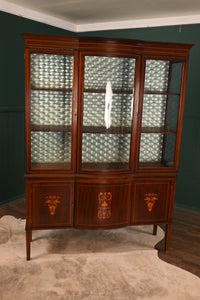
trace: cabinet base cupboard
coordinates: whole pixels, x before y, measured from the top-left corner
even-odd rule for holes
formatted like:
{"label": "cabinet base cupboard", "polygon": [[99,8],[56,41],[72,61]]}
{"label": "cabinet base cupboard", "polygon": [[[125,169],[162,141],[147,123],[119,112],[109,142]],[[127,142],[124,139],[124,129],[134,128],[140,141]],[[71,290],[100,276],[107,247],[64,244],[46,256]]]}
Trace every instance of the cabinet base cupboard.
{"label": "cabinet base cupboard", "polygon": [[165,250],[169,247],[180,147],[189,52],[192,45],[103,38],[66,37],[24,33],[25,47],[26,132],[26,197],[27,205],[26,222],[27,260],[30,260],[30,246],[32,239],[32,230],[75,227],[81,229],[105,229],[144,224],[154,225],[153,234],[156,234],[157,225],[166,224]]}

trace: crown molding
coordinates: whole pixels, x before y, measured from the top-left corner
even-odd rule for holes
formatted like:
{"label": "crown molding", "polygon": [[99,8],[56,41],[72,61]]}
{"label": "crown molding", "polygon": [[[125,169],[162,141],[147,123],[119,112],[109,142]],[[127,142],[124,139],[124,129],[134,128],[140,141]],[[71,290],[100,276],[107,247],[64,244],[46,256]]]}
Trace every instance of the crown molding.
{"label": "crown molding", "polygon": [[195,24],[199,24],[200,22],[200,15],[193,15],[189,16],[186,16],[158,18],[142,19],[135,20],[131,20],[112,22],[104,22],[100,23],[84,24],[77,25],[77,32],[96,31],[109,30],[139,28],[155,27],[170,26],[178,25]]}
{"label": "crown molding", "polygon": [[77,30],[76,25],[72,23],[65,20],[42,13],[38,12],[34,10],[23,7],[12,3],[1,0],[0,1],[0,11],[3,11],[12,14],[29,19],[35,21],[40,22],[45,24],[74,32],[78,31]]}
{"label": "crown molding", "polygon": [[154,18],[133,20],[119,21],[105,22],[93,23],[77,24],[55,17],[29,9],[23,7],[6,1],[0,0],[0,5],[1,9],[0,10],[9,13],[32,20],[40,22],[52,26],[73,32],[77,33],[80,32],[95,31],[110,30],[139,28],[156,27],[192,24],[200,24],[200,15],[192,15],[172,17]]}

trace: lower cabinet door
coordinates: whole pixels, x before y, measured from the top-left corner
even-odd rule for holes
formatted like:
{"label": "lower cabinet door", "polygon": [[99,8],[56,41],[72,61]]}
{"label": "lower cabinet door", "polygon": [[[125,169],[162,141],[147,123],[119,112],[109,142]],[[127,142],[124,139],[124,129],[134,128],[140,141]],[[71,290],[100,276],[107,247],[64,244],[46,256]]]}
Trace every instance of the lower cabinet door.
{"label": "lower cabinet door", "polygon": [[76,203],[75,226],[78,228],[115,228],[128,225],[130,222],[130,197],[131,185],[130,183],[124,184],[86,184],[78,183],[76,186]]}
{"label": "lower cabinet door", "polygon": [[168,219],[170,195],[170,188],[171,184],[168,180],[168,182],[163,182],[159,181],[157,182],[153,181],[151,182],[134,182],[134,188],[132,200],[132,210],[131,223],[138,223],[136,224],[149,223],[164,222]]}
{"label": "lower cabinet door", "polygon": [[43,184],[33,184],[32,207],[32,227],[48,227],[46,228],[65,226],[73,226],[73,190],[74,184],[45,183]]}

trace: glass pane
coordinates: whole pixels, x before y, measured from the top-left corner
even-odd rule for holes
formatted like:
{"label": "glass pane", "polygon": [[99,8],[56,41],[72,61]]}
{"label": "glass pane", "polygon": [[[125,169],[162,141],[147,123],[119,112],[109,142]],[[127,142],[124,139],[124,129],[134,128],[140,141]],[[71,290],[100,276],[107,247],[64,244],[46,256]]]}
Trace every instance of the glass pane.
{"label": "glass pane", "polygon": [[167,126],[168,130],[172,131],[176,131],[177,127],[178,117],[179,108],[180,96],[172,95],[170,95],[168,99],[168,109],[167,122]]}
{"label": "glass pane", "polygon": [[176,141],[176,135],[174,134],[168,134],[166,135],[166,139],[165,144],[166,142],[165,148],[164,159],[165,165],[169,167],[174,165],[174,157]]}
{"label": "glass pane", "polygon": [[182,77],[182,73],[183,63],[181,62],[172,62],[171,65],[171,72],[170,89],[170,93],[175,93],[179,94],[180,92]]}
{"label": "glass pane", "polygon": [[155,134],[153,133],[149,134],[143,133],[141,134],[140,147],[140,155],[139,159],[140,163],[156,163],[156,164],[161,162],[162,158],[163,138],[163,134]]}
{"label": "glass pane", "polygon": [[165,125],[165,115],[166,109],[167,95],[161,95],[145,94],[144,96],[143,103],[142,122],[142,127],[161,127]]}
{"label": "glass pane", "polygon": [[133,90],[134,83],[133,79],[135,74],[135,59],[125,58],[112,57],[94,56],[86,56],[85,59],[84,87],[86,89],[105,89],[108,81],[112,83],[113,90]]}
{"label": "glass pane", "polygon": [[140,155],[139,159],[140,163],[141,166],[150,167],[163,167],[161,166],[172,167],[174,164],[174,157],[176,141],[176,135],[174,134],[156,134],[150,133],[152,134],[146,134],[142,133],[141,137],[140,146]]}
{"label": "glass pane", "polygon": [[[105,127],[105,99],[106,93],[84,93],[83,126],[100,126]],[[111,127],[131,127],[132,117],[133,94],[112,94],[112,108],[110,114],[111,123]]]}
{"label": "glass pane", "polygon": [[32,168],[70,168],[71,154],[71,126],[72,104],[72,92],[73,70],[73,57],[71,56],[33,53],[31,56],[31,158]]}
{"label": "glass pane", "polygon": [[31,56],[31,86],[37,88],[72,88],[73,74],[73,56],[58,55],[44,54],[32,53]]}
{"label": "glass pane", "polygon": [[158,92],[166,92],[168,88],[168,83],[169,65],[169,61],[159,60],[147,60],[146,62],[145,75],[145,91]]}
{"label": "glass pane", "polygon": [[47,167],[55,168],[60,167],[68,167],[71,159],[71,133],[61,132],[39,132],[35,131],[31,133],[31,160],[33,168],[49,168]]}
{"label": "glass pane", "polygon": [[131,134],[103,134],[83,133],[82,142],[82,165],[90,169],[96,168],[98,165],[98,169],[102,167],[103,169],[105,166],[109,169],[114,169],[127,168],[129,167],[130,145]]}
{"label": "glass pane", "polygon": [[183,63],[181,62],[156,60],[147,60],[146,63],[145,74],[144,95],[143,99],[142,122],[139,158],[139,167],[173,167],[176,143],[176,135],[178,119],[182,73]]}
{"label": "glass pane", "polygon": [[129,168],[131,136],[132,116],[134,92],[135,59],[129,58],[86,56],[85,61],[84,87],[83,104],[83,125],[82,148],[82,168],[93,169],[125,169]]}
{"label": "glass pane", "polygon": [[72,92],[49,91],[35,90],[31,90],[31,125],[66,125],[71,126],[71,120],[72,100]]}

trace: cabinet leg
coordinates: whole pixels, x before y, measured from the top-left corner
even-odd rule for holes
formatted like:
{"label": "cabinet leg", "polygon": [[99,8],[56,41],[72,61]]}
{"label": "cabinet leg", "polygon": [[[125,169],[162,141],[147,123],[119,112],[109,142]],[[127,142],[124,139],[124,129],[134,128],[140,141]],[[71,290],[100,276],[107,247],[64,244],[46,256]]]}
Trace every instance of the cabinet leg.
{"label": "cabinet leg", "polygon": [[26,230],[26,250],[27,260],[30,260],[30,252],[31,248],[32,234],[32,230]]}
{"label": "cabinet leg", "polygon": [[157,235],[157,225],[153,225],[153,235]]}
{"label": "cabinet leg", "polygon": [[166,252],[169,248],[170,239],[171,235],[172,228],[172,224],[168,224],[166,225],[165,234],[165,250]]}

